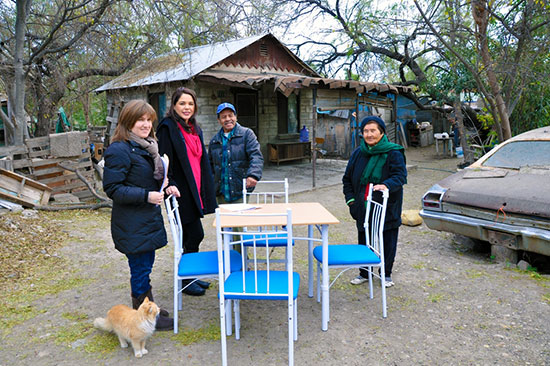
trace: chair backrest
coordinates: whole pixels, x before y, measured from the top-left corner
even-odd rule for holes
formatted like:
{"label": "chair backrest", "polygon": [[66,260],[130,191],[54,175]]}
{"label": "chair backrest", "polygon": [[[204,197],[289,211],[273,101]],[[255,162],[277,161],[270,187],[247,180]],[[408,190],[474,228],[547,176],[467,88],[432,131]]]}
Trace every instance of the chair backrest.
{"label": "chair backrest", "polygon": [[179,205],[175,196],[171,195],[165,199],[165,205],[168,219],[170,226],[174,247],[174,264],[177,274],[177,267],[180,259],[183,253],[182,242],[182,228],[181,221],[179,213]]}
{"label": "chair backrest", "polygon": [[[245,253],[244,242],[253,242],[248,246],[249,263],[252,264],[250,270],[233,272],[233,275],[238,274],[242,285],[241,289],[246,289],[246,298],[257,298],[261,299],[278,298],[287,298],[293,294],[293,290],[292,221],[292,213],[290,208],[285,213],[262,214],[251,211],[231,212],[222,212],[219,207],[216,211],[216,227],[220,278],[227,278],[231,273],[229,263],[229,249],[235,246],[240,246],[241,252]],[[284,265],[272,263],[269,253],[272,248],[269,242],[280,236],[286,236],[287,259]],[[260,225],[261,229],[254,227],[249,227],[247,232],[234,231],[230,228],[221,227],[223,220],[236,215],[241,223],[246,223],[249,218],[257,220],[254,225]],[[269,290],[277,287],[288,289],[288,293],[274,292]],[[277,282],[283,281],[288,281],[288,286],[272,286]],[[279,228],[284,225],[284,229],[265,231],[266,226]],[[220,293],[224,293],[224,281],[219,280]],[[242,256],[242,267],[245,268],[245,256]],[[255,245],[255,241],[263,241],[263,245]],[[282,277],[282,272],[288,272]],[[257,260],[261,257],[263,261]],[[236,295],[232,291],[231,295]]]}
{"label": "chair backrest", "polygon": [[[366,204],[366,212],[364,224],[367,244],[381,259],[382,262],[384,258],[383,252],[384,252],[383,234],[386,211],[389,194],[388,190],[373,192],[373,185],[369,184],[368,194]],[[372,196],[381,194],[381,202]]]}
{"label": "chair backrest", "polygon": [[286,177],[284,180],[258,181],[253,192],[248,192],[246,188],[246,177],[243,181],[243,203],[256,204],[261,204],[281,202],[288,203],[288,195],[289,187],[288,180]]}

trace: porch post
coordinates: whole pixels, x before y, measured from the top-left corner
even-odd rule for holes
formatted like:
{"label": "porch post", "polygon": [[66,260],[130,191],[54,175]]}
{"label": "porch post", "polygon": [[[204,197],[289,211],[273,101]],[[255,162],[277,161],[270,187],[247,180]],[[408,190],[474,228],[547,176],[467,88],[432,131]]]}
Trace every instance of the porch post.
{"label": "porch post", "polygon": [[317,147],[316,138],[317,116],[317,105],[316,101],[317,93],[317,89],[315,86],[313,89],[313,109],[312,114],[313,112],[312,133],[312,155],[313,153],[312,160],[312,187],[315,188],[316,184],[316,169]]}

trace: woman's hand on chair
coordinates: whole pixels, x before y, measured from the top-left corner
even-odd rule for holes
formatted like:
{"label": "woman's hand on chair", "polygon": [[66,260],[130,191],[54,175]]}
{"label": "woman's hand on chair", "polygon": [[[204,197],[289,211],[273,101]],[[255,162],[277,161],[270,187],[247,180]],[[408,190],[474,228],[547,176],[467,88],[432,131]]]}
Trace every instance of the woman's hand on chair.
{"label": "woman's hand on chair", "polygon": [[164,193],[154,191],[150,191],[148,194],[148,202],[152,204],[159,205],[161,204],[164,197]]}
{"label": "woman's hand on chair", "polygon": [[382,184],[378,184],[373,186],[373,191],[379,191],[388,190],[388,187],[386,185]]}
{"label": "woman's hand on chair", "polygon": [[180,197],[180,193],[177,187],[175,186],[170,186],[165,189],[166,194],[170,195],[174,195],[176,197]]}

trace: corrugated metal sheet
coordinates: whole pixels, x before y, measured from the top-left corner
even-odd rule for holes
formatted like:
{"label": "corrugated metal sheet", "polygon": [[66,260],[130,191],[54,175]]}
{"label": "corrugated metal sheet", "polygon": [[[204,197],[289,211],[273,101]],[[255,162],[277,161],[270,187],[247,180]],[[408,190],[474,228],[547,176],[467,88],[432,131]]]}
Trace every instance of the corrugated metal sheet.
{"label": "corrugated metal sheet", "polygon": [[315,86],[332,89],[354,89],[356,93],[366,93],[371,92],[400,94],[410,92],[411,88],[404,86],[367,82],[362,82],[351,80],[344,80],[325,78],[319,78],[300,75],[289,75],[284,76],[279,73],[260,72],[259,69],[257,74],[252,71],[246,73],[226,71],[206,70],[196,77],[207,77],[239,83],[245,83],[252,86],[270,81],[274,81],[275,89],[279,91],[288,97],[295,89],[308,88]]}
{"label": "corrugated metal sheet", "polygon": [[213,78],[252,86],[270,81],[275,81],[275,89],[288,96],[297,88],[310,87],[314,85],[331,89],[354,89],[358,93],[375,92],[401,94],[412,90],[408,87],[385,84],[306,76],[302,75],[284,74],[279,70],[249,68],[245,70],[217,70],[212,67],[264,37],[271,37],[277,42],[300,64],[307,68],[310,73],[317,74],[298,58],[272,35],[268,33],[252,37],[191,48],[159,57],[135,69],[131,70],[96,89],[95,92],[117,89],[122,89],[169,82],[187,80],[196,77]]}
{"label": "corrugated metal sheet", "polygon": [[174,81],[187,80],[251,44],[267,35],[263,34],[257,36],[191,48],[162,56],[138,68],[131,70],[94,90],[98,92],[115,89],[121,89]]}

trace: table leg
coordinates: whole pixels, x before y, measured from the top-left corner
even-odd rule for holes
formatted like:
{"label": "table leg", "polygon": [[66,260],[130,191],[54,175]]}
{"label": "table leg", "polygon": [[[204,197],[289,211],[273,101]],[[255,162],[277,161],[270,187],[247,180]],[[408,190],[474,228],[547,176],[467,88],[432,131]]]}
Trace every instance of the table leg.
{"label": "table leg", "polygon": [[314,284],[313,273],[314,262],[313,255],[313,225],[308,225],[308,232],[307,237],[309,238],[308,243],[308,295],[310,298],[313,297],[313,288]]}
{"label": "table leg", "polygon": [[321,226],[322,246],[322,283],[321,287],[322,297],[322,330],[327,332],[328,328],[328,324],[330,316],[329,311],[329,279],[328,256],[328,225],[325,224]]}
{"label": "table leg", "polygon": [[436,154],[439,155],[439,139],[436,138]]}

